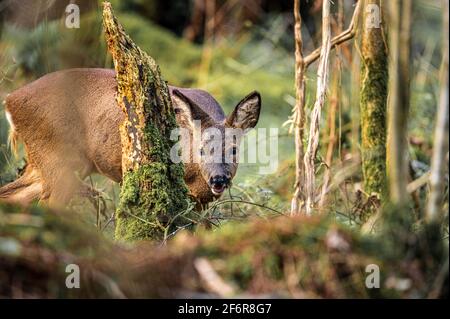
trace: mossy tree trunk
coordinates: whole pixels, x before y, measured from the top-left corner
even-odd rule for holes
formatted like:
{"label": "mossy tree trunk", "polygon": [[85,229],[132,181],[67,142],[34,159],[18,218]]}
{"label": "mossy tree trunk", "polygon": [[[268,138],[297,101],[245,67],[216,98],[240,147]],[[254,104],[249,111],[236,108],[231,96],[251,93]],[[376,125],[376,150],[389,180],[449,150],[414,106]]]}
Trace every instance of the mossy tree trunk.
{"label": "mossy tree trunk", "polygon": [[160,70],[154,60],[133,43],[115,17],[109,3],[104,3],[103,12],[103,23],[109,51],[112,55],[116,71],[117,87],[117,102],[126,115],[125,119],[120,128],[122,148],[122,171],[123,177],[119,203],[116,213],[116,238],[123,240],[162,239],[170,232],[182,224],[188,223],[180,217],[176,218],[188,207],[188,201],[187,188],[183,179],[184,171],[183,164],[175,164],[170,159],[170,150],[173,144],[169,139],[171,130],[177,127],[167,84],[161,77]]}
{"label": "mossy tree trunk", "polygon": [[[388,74],[387,51],[384,38],[383,29],[384,21],[379,25],[378,17],[382,19],[381,0],[365,0],[363,12],[365,25],[363,27],[361,53],[362,58],[360,102],[362,167],[364,180],[364,190],[369,195],[375,193],[381,196],[386,192],[386,116],[387,92]],[[379,8],[379,11],[375,12],[371,11],[370,8]]]}

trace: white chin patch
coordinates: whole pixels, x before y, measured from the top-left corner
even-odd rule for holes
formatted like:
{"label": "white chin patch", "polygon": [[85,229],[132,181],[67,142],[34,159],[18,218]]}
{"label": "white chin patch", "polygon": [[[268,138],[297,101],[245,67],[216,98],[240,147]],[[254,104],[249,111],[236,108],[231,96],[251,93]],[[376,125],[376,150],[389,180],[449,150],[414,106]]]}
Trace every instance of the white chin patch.
{"label": "white chin patch", "polygon": [[15,129],[14,123],[13,123],[11,114],[7,111],[5,111],[6,118],[9,124],[12,131],[16,130]]}
{"label": "white chin patch", "polygon": [[215,191],[212,187],[211,189],[212,193],[217,196],[218,196],[222,195],[224,191],[219,192]]}

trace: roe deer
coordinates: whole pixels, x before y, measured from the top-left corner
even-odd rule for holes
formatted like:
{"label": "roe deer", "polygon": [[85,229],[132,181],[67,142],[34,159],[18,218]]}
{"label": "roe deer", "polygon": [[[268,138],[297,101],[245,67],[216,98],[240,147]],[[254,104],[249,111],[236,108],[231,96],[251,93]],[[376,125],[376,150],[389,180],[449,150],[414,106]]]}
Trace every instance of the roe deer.
{"label": "roe deer", "polygon": [[[5,102],[6,114],[11,127],[10,138],[13,149],[19,139],[23,142],[28,162],[24,174],[15,181],[0,188],[0,200],[27,204],[34,200],[46,201],[50,206],[66,205],[73,195],[85,187],[81,181],[87,176],[93,173],[99,173],[117,182],[121,182],[121,146],[119,127],[125,116],[116,102],[116,86],[115,71],[107,69],[69,69],[48,74],[8,95]],[[192,133],[195,129],[193,123],[200,119],[202,128],[213,127],[222,132],[227,128],[239,128],[245,130],[252,128],[257,124],[261,105],[260,95],[256,92],[251,93],[238,104],[230,116],[226,117],[219,103],[207,92],[197,89],[169,87],[177,122],[180,128],[185,128]],[[195,163],[185,163],[185,180],[190,192],[201,205],[217,199],[230,184],[238,165],[237,160],[230,163],[220,162],[211,163],[202,159]],[[207,147],[210,141],[202,137],[200,147]],[[231,146],[233,154],[237,154],[238,140]],[[182,151],[189,146],[185,143],[181,145]]]}

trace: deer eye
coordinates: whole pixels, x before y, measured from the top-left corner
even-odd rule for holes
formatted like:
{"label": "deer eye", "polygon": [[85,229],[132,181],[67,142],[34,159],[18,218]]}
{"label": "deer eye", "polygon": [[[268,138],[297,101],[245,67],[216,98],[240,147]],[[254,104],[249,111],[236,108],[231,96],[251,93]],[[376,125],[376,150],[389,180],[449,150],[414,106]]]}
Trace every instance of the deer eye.
{"label": "deer eye", "polygon": [[204,149],[202,147],[200,150],[200,155],[203,156],[205,155]]}
{"label": "deer eye", "polygon": [[232,149],[232,155],[236,155],[237,153],[237,149],[238,148],[234,147]]}

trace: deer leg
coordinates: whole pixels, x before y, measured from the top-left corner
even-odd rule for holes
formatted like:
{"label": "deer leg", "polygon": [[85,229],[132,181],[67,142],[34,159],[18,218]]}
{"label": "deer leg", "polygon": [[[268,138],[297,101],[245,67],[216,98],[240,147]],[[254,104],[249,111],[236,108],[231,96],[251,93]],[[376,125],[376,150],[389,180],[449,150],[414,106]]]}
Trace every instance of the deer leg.
{"label": "deer leg", "polygon": [[[73,196],[78,190],[80,187],[80,183],[78,179],[74,173],[69,171],[63,171],[58,175],[52,178],[50,188],[46,184],[44,193],[47,195],[48,206],[52,207],[56,207],[63,208],[69,203]],[[47,187],[51,189],[47,193]]]}
{"label": "deer leg", "polygon": [[87,176],[88,170],[84,169],[80,172],[76,174],[77,170],[73,167],[81,167],[78,165],[54,165],[54,167],[58,167],[58,169],[52,170],[47,170],[43,175],[43,188],[42,201],[46,202],[51,207],[65,208],[69,204],[74,195],[78,194],[83,187],[82,179]]}
{"label": "deer leg", "polygon": [[16,180],[0,188],[0,201],[3,201],[12,203],[16,203],[24,205],[28,205],[35,200],[37,200],[41,197],[42,187],[41,179],[39,174],[32,166],[27,166],[24,173]]}

